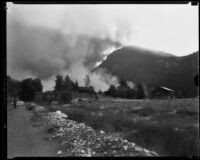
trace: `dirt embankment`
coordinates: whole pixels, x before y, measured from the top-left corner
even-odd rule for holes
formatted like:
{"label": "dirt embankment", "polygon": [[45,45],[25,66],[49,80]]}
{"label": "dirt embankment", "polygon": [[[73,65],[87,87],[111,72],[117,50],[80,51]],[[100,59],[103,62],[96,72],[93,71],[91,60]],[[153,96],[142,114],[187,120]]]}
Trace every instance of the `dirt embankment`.
{"label": "dirt embankment", "polygon": [[42,125],[52,136],[55,140],[61,144],[62,148],[62,153],[68,156],[77,157],[105,157],[110,156],[108,157],[113,157],[142,156],[159,156],[155,152],[145,149],[135,144],[115,135],[108,134],[101,130],[100,132],[96,131],[92,128],[88,126],[83,123],[78,123],[75,121],[68,119],[68,115],[65,114],[58,110],[55,112],[51,112],[46,108],[39,106],[35,105],[31,105],[27,107],[32,111],[32,115],[31,121],[38,125]]}

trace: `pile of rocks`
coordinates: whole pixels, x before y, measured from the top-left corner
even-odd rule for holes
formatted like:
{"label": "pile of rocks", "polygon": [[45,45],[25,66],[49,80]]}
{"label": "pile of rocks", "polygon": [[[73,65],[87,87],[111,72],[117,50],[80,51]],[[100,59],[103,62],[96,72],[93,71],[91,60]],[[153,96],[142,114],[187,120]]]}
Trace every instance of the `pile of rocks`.
{"label": "pile of rocks", "polygon": [[55,139],[60,142],[60,143],[63,147],[65,152],[70,156],[81,156],[87,157],[98,156],[102,157],[103,156],[118,156],[116,157],[123,156],[159,156],[154,152],[150,151],[138,146],[134,143],[128,142],[128,141],[116,136],[108,135],[103,131],[97,132],[95,130],[88,126],[83,123],[78,123],[74,121],[68,119],[67,120],[68,116],[60,111],[55,111],[57,112],[52,112],[46,113],[46,115],[43,114],[43,119],[46,123],[46,125],[54,125],[58,126],[52,136]]}

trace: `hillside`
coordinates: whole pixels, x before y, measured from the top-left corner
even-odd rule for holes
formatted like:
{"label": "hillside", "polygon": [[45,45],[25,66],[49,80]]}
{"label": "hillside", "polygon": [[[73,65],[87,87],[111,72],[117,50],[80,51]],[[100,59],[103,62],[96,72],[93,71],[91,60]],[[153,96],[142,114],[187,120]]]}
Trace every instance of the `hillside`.
{"label": "hillside", "polygon": [[157,51],[153,51],[130,46],[127,46],[120,49],[116,50],[109,55],[106,60],[101,63],[94,71],[99,68],[103,68],[119,78],[124,78],[129,81],[133,81],[135,83],[142,82],[149,86],[153,87],[158,86],[165,86],[173,89],[184,97],[193,97],[197,95],[197,88],[194,84],[194,78],[198,73],[198,57],[199,51],[186,56],[180,57],[175,56],[167,53]]}

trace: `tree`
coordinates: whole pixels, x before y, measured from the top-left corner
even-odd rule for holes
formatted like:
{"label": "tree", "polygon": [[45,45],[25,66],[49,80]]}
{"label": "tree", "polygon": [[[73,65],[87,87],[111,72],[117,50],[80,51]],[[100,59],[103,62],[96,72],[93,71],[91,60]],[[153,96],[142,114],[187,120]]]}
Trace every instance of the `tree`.
{"label": "tree", "polygon": [[20,100],[22,100],[26,102],[31,102],[34,98],[36,92],[41,92],[43,87],[41,83],[41,80],[38,78],[35,79],[29,78],[22,80],[21,84],[20,82],[20,87],[19,96]]}
{"label": "tree", "polygon": [[90,86],[88,87],[90,92],[89,93],[90,95],[95,94],[96,94],[96,93],[93,86]]}
{"label": "tree", "polygon": [[32,84],[32,80],[33,79],[30,78],[22,80],[21,85],[20,83],[20,88],[19,99],[26,102],[31,102],[34,98],[36,90],[34,87],[33,82]]}
{"label": "tree", "polygon": [[145,96],[144,89],[141,83],[139,82],[137,86],[136,97],[138,99],[143,99]]}
{"label": "tree", "polygon": [[127,88],[128,86],[126,80],[123,78],[122,78],[119,83],[120,83],[120,86],[123,87]]}
{"label": "tree", "polygon": [[90,85],[90,80],[89,75],[86,75],[86,78],[84,79],[85,83],[85,87],[89,87]]}
{"label": "tree", "polygon": [[136,94],[134,89],[128,89],[127,91],[126,98],[131,99],[135,98],[135,94]]}
{"label": "tree", "polygon": [[47,107],[50,103],[51,105],[51,103],[55,98],[54,93],[51,91],[47,91],[43,93],[42,98],[43,102],[47,103],[46,104]]}
{"label": "tree", "polygon": [[42,92],[42,88],[43,88],[41,81],[39,78],[35,78],[37,79],[33,79],[32,82],[31,82],[36,92]]}
{"label": "tree", "polygon": [[70,103],[72,99],[72,92],[68,91],[63,91],[60,93],[60,97],[59,101],[60,105],[62,102],[63,104]]}
{"label": "tree", "polygon": [[115,97],[116,95],[116,87],[115,86],[111,84],[109,88],[105,93],[107,95],[109,95]]}
{"label": "tree", "polygon": [[73,82],[73,91],[76,92],[78,91],[79,86],[77,80],[74,84]]}
{"label": "tree", "polygon": [[20,85],[20,81],[15,80],[8,76],[7,77],[7,92],[8,96],[15,97],[17,97],[19,94]]}
{"label": "tree", "polygon": [[64,80],[63,83],[63,90],[68,91],[72,91],[73,89],[73,81],[71,81],[70,77],[67,75]]}
{"label": "tree", "polygon": [[55,91],[59,91],[63,90],[63,77],[61,75],[57,75],[56,77],[55,84],[55,89],[54,87]]}

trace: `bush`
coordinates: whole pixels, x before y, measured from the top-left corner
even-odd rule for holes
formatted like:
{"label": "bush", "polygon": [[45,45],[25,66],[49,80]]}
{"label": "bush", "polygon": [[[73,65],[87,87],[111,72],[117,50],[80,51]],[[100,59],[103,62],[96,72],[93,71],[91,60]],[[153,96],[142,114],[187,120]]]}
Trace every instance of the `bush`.
{"label": "bush", "polygon": [[59,130],[59,126],[54,124],[55,125],[51,125],[47,127],[47,133],[53,134],[58,128]]}
{"label": "bush", "polygon": [[72,97],[72,92],[68,91],[63,91],[65,92],[60,93],[60,103],[65,103],[63,104],[70,103],[71,103]]}
{"label": "bush", "polygon": [[176,114],[180,115],[181,116],[198,116],[198,113],[194,111],[190,111],[183,109],[185,110],[181,109],[179,110],[177,110]]}
{"label": "bush", "polygon": [[154,109],[150,107],[145,107],[147,108],[144,108],[136,110],[132,110],[131,113],[138,114],[140,116],[151,116],[155,114],[156,113],[155,109]]}
{"label": "bush", "polygon": [[84,122],[89,115],[87,112],[80,108],[62,108],[61,111],[69,116],[69,119],[74,120],[78,122]]}
{"label": "bush", "polygon": [[58,108],[60,107],[56,106],[51,105],[53,106],[48,106],[47,108],[50,112],[54,112],[60,109]]}
{"label": "bush", "polygon": [[26,104],[26,109],[29,111],[31,111],[35,109],[35,106],[30,104]]}
{"label": "bush", "polygon": [[176,131],[172,125],[160,126],[162,125],[155,125],[144,123],[134,123],[135,129],[138,131],[135,133],[128,132],[125,136],[128,140],[133,141],[140,145],[149,149],[153,149],[161,155],[174,156],[197,156],[199,147],[198,144],[198,129],[192,128],[194,129],[185,128],[185,130],[178,130]]}

